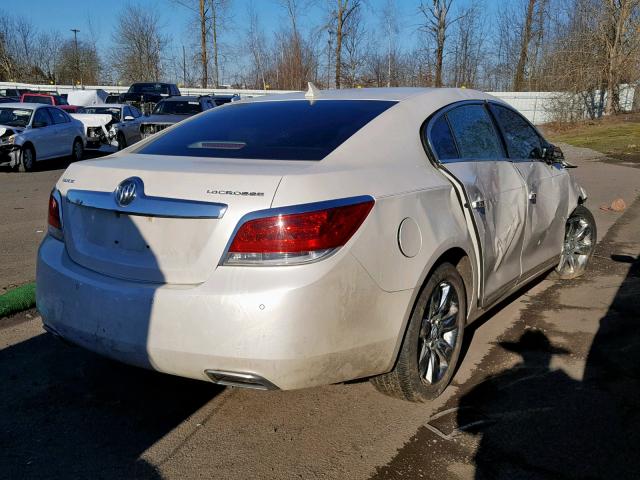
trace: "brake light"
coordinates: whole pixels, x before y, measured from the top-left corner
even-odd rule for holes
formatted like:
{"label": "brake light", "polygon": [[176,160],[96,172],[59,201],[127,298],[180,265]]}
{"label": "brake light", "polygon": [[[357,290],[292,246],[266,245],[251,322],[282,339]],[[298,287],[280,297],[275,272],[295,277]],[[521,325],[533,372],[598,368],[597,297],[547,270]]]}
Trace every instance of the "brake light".
{"label": "brake light", "polygon": [[60,196],[57,191],[53,191],[50,196],[49,200],[48,211],[48,231],[50,235],[57,239],[62,240],[63,236],[62,229],[62,224],[60,206]]}
{"label": "brake light", "polygon": [[374,200],[370,199],[362,202],[300,213],[282,214],[249,220],[239,228],[230,246],[225,260],[225,264],[262,265],[282,265],[306,263],[325,257],[347,243],[367,217],[374,204]]}

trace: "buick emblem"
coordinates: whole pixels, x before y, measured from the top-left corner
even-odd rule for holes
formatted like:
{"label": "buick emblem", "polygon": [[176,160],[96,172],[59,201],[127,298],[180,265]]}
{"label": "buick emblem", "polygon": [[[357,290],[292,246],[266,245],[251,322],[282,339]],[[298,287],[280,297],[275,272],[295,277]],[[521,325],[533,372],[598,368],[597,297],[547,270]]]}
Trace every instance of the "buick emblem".
{"label": "buick emblem", "polygon": [[120,183],[115,191],[115,199],[119,206],[123,207],[127,206],[133,202],[136,197],[137,193],[137,182],[135,178],[130,178],[125,180]]}

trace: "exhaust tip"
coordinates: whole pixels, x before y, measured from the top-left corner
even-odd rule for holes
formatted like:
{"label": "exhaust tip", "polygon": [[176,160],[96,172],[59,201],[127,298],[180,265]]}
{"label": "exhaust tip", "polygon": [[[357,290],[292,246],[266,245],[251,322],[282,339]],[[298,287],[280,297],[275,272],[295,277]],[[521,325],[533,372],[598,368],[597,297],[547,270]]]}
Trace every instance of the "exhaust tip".
{"label": "exhaust tip", "polygon": [[213,370],[209,369],[204,372],[212,382],[220,385],[252,389],[261,390],[278,390],[278,387],[264,378],[258,375],[250,373],[230,372],[229,371]]}

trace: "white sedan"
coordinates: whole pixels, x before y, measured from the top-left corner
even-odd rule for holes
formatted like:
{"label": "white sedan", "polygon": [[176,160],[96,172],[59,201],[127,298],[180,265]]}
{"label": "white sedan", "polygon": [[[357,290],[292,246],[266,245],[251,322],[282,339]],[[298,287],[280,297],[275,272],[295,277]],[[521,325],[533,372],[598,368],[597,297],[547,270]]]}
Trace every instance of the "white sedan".
{"label": "white sedan", "polygon": [[88,149],[98,149],[105,148],[113,151],[122,149],[137,142],[141,139],[140,125],[143,117],[140,111],[134,106],[126,104],[98,104],[80,108],[77,113],[70,115],[75,119],[81,121],[85,128]]}
{"label": "white sedan", "polygon": [[465,326],[528,282],[554,268],[562,279],[583,273],[596,242],[596,224],[584,204],[588,196],[569,173],[561,154],[524,118],[502,101],[481,92],[461,89],[370,89],[321,91],[311,87],[308,93],[267,96],[230,104],[198,115],[112,156],[69,166],[59,181],[49,203],[49,233],[38,251],[37,302],[46,329],[54,335],[120,361],[177,375],[229,385],[263,389],[293,389],[369,377],[380,390],[415,402],[438,396],[449,383],[459,359]]}
{"label": "white sedan", "polygon": [[73,162],[82,159],[85,143],[84,129],[82,124],[60,109],[55,107],[42,104],[18,103],[5,103],[0,105],[0,165],[6,164],[21,171],[29,171],[33,169],[36,161],[46,160],[60,157],[71,156]]}

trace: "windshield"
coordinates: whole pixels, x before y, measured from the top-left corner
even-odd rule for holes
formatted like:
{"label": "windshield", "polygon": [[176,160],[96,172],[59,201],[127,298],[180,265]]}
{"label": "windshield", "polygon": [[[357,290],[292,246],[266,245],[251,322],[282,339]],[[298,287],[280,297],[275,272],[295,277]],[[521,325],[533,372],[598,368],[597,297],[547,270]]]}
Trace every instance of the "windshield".
{"label": "windshield", "polygon": [[29,124],[33,111],[30,109],[10,108],[4,107],[0,107],[0,125],[12,126],[17,127],[25,127]]}
{"label": "windshield", "polygon": [[95,107],[85,107],[78,109],[78,113],[95,114],[110,114],[115,122],[119,122],[121,115],[121,111],[119,107]]}
{"label": "windshield", "polygon": [[136,153],[163,155],[256,159],[297,160],[321,160],[374,118],[396,103],[388,101],[335,100],[299,101],[272,101],[249,103],[235,103],[209,110],[201,115],[182,123],[139,149]]}
{"label": "windshield", "polygon": [[166,94],[170,93],[168,85],[164,84],[143,83],[141,84],[135,84],[130,87],[129,92],[132,93],[145,93]]}
{"label": "windshield", "polygon": [[35,103],[52,105],[53,103],[52,97],[48,96],[28,95],[24,95],[24,99],[23,102],[26,103]]}
{"label": "windshield", "polygon": [[164,114],[187,115],[193,115],[201,112],[202,110],[198,101],[189,101],[163,100],[157,104],[153,111],[153,114]]}

